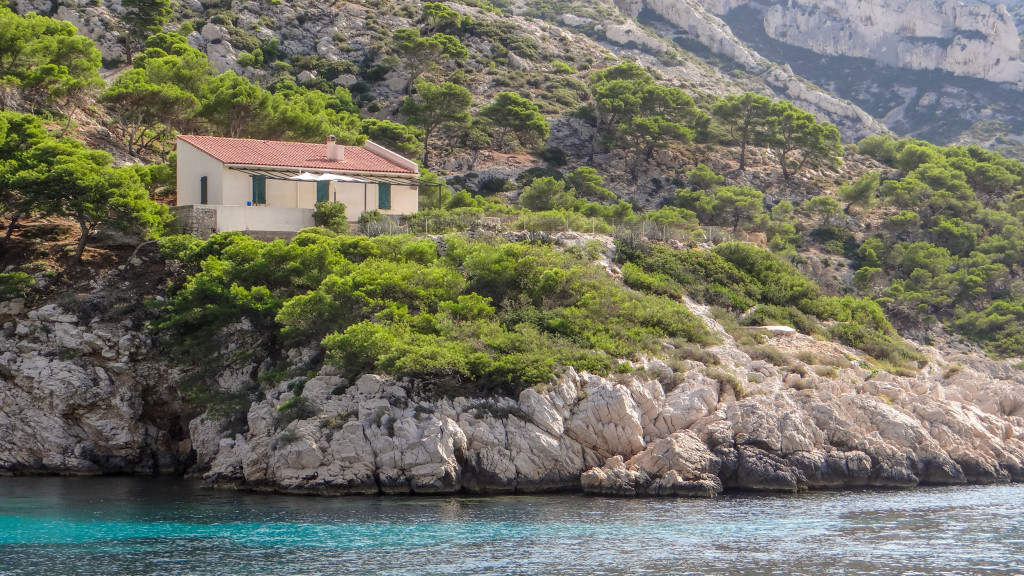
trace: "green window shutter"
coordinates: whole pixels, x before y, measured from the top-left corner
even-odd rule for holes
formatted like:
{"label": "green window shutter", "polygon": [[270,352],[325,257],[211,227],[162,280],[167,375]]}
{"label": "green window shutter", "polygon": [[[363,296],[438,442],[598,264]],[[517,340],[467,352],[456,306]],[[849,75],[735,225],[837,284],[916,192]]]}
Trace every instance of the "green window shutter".
{"label": "green window shutter", "polygon": [[208,204],[208,177],[203,175],[200,179],[200,203],[204,205]]}
{"label": "green window shutter", "polygon": [[318,181],[316,188],[316,202],[325,202],[329,200],[329,192],[330,182],[326,181]]}
{"label": "green window shutter", "polygon": [[391,209],[391,183],[378,183],[378,209]]}
{"label": "green window shutter", "polygon": [[254,175],[252,177],[252,205],[266,205],[266,176]]}

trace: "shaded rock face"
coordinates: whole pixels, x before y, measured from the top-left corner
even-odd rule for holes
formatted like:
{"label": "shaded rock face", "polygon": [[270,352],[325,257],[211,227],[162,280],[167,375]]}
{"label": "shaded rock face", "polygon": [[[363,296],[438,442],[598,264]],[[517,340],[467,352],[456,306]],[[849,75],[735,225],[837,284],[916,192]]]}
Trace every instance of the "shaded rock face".
{"label": "shaded rock face", "polygon": [[[708,377],[702,364],[688,360],[686,373],[675,373],[657,359],[640,363],[644,370],[612,379],[569,371],[547,388],[524,390],[518,399],[417,399],[414,385],[370,374],[349,385],[330,366],[306,383],[301,394],[309,409],[304,418],[286,422],[276,407],[294,400],[284,384],[248,411],[249,431],[224,440],[198,455],[208,483],[274,491],[331,494],[377,494],[498,493],[579,490],[600,494],[710,497],[726,489],[794,492],[799,490],[857,486],[907,487],[925,484],[985,483],[1024,480],[1024,383],[1007,365],[989,360],[951,370],[926,368],[914,378],[872,373],[854,364],[822,376],[808,370],[803,376],[751,359],[729,342],[711,350],[724,362],[720,368],[746,384],[741,392]],[[854,358],[856,351],[796,334],[777,343],[791,352],[809,349]],[[215,420],[194,420],[192,438],[219,437]]]}
{"label": "shaded rock face", "polygon": [[818,118],[834,123],[846,140],[858,140],[864,137],[887,132],[887,128],[858,106],[811,85],[796,75],[786,66],[773,65],[739,39],[719,16],[727,13],[737,6],[749,3],[738,0],[622,0],[616,4],[629,15],[636,16],[645,8],[650,10],[678,28],[682,34],[706,46],[713,52],[733,60],[749,72],[761,76],[777,96],[791,101],[799,107],[812,113]]}
{"label": "shaded rock face", "polygon": [[764,28],[769,37],[791,45],[809,49],[819,54],[868,58],[885,64],[904,68],[947,71],[956,74],[1016,85],[1024,83],[1024,64],[1020,59],[1019,36],[1013,15],[1000,3],[976,1],[938,0],[903,0],[891,2],[866,2],[858,0],[797,0],[767,2],[748,0],[629,0],[619,5],[633,14],[646,7],[682,28],[716,52],[732,58],[750,70],[759,57],[735,39],[728,27],[717,18],[740,6],[750,6],[762,11]]}
{"label": "shaded rock face", "polygon": [[83,324],[78,316],[54,304],[26,311],[22,301],[14,300],[0,303],[0,474],[20,474],[183,473],[190,453],[190,443],[180,424],[181,403],[168,366],[157,360],[147,336],[118,323],[94,322]]}
{"label": "shaded rock face", "polygon": [[764,29],[773,38],[823,54],[863,57],[903,68],[945,70],[955,74],[1014,84],[1024,82],[1024,64],[1020,60],[1019,36],[1013,18],[1004,6],[991,6],[982,2],[969,2],[929,0],[908,0],[883,4],[848,0],[796,0],[785,5],[775,4],[764,13]]}

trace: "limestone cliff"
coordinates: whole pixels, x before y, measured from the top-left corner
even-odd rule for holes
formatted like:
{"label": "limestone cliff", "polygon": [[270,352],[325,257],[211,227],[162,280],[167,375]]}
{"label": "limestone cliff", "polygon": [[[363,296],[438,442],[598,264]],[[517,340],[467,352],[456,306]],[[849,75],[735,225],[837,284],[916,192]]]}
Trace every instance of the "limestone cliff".
{"label": "limestone cliff", "polygon": [[791,0],[786,2],[745,0],[630,0],[624,6],[633,13],[647,8],[678,25],[716,52],[725,55],[750,68],[751,52],[736,40],[728,26],[715,17],[725,15],[739,6],[750,6],[762,11],[765,31],[774,39],[825,55],[840,55],[869,58],[885,64],[913,69],[944,70],[955,74],[1024,86],[1024,64],[1020,59],[1020,38],[1013,16],[1004,5],[978,1],[964,2],[953,0],[907,0],[884,2],[856,0]]}
{"label": "limestone cliff", "polygon": [[803,354],[810,364],[800,368],[781,368],[751,358],[729,342],[709,350],[723,362],[718,368],[687,360],[687,371],[678,374],[656,359],[642,362],[633,374],[609,379],[570,371],[546,388],[525,390],[518,398],[450,399],[424,397],[413,383],[368,374],[350,385],[328,366],[303,384],[300,395],[308,410],[304,417],[287,422],[278,408],[296,403],[294,383],[283,384],[248,410],[249,431],[224,438],[217,423],[204,418],[192,422],[192,437],[208,483],[264,490],[336,494],[488,492],[492,493],[576,490],[607,494],[711,496],[729,488],[781,491],[849,486],[907,487],[922,484],[986,483],[1024,480],[1024,374],[1004,363],[971,357],[946,358],[932,349],[931,362],[917,377],[899,377],[860,367],[857,351],[796,334],[774,341],[784,351]]}
{"label": "limestone cliff", "polygon": [[184,472],[191,447],[180,422],[182,403],[174,377],[175,371],[157,359],[148,336],[127,323],[84,319],[80,315],[53,303],[28,311],[20,299],[0,303],[0,474],[95,474],[108,473],[163,474]]}
{"label": "limestone cliff", "polygon": [[745,45],[717,15],[726,13],[743,2],[737,0],[623,0],[617,5],[628,14],[635,17],[645,8],[654,12],[675,26],[688,37],[706,46],[713,52],[735,61],[750,73],[759,75],[777,96],[791,101],[799,107],[812,113],[819,118],[835,124],[846,139],[853,140],[886,132],[886,127],[858,106],[818,87],[797,76],[785,65],[773,64]]}
{"label": "limestone cliff", "polygon": [[[918,375],[902,377],[866,368],[858,351],[802,335],[776,336],[772,343],[795,360],[782,367],[749,357],[697,304],[686,301],[724,340],[700,361],[688,360],[673,370],[655,358],[636,363],[634,372],[607,378],[569,370],[550,385],[524,390],[518,397],[448,398],[429,393],[416,383],[370,374],[349,383],[330,365],[316,373],[282,382],[250,405],[243,422],[224,422],[210,415],[186,416],[179,372],[160,358],[146,332],[131,322],[89,319],[88,301],[74,314],[65,305],[49,304],[30,309],[17,299],[0,304],[0,474],[181,473],[188,463],[211,484],[261,490],[326,494],[585,491],[605,494],[711,496],[729,488],[782,491],[848,486],[905,486],[1024,480],[1024,373],[1004,362],[928,349],[929,362]],[[252,371],[225,371],[221,384],[227,388],[253,377]],[[308,359],[309,353],[296,348],[287,357]],[[97,294],[115,286],[109,281],[96,283]]]}

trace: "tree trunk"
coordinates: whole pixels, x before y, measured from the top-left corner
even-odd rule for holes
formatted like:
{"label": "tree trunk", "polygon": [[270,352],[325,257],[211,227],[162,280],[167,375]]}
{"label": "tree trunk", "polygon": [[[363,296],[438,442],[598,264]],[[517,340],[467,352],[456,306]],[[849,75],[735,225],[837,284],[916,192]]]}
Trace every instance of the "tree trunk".
{"label": "tree trunk", "polygon": [[131,35],[132,34],[128,33],[125,38],[125,43],[127,64],[130,66],[133,64],[133,59],[132,48]]}
{"label": "tree trunk", "polygon": [[746,140],[741,140],[741,147],[739,163],[739,170],[741,171],[745,170],[745,155],[747,144]]}
{"label": "tree trunk", "polygon": [[432,130],[424,130],[424,136],[423,143],[424,149],[423,160],[423,164],[425,168],[429,168],[429,141]]}
{"label": "tree trunk", "polygon": [[5,235],[5,240],[10,240],[14,230],[20,218],[20,214],[17,213],[12,216],[8,226],[7,231]]}
{"label": "tree trunk", "polygon": [[75,253],[72,259],[71,264],[72,266],[76,266],[80,265],[86,244],[89,232],[88,222],[83,218],[79,218],[78,220],[80,227],[81,235],[77,244]]}

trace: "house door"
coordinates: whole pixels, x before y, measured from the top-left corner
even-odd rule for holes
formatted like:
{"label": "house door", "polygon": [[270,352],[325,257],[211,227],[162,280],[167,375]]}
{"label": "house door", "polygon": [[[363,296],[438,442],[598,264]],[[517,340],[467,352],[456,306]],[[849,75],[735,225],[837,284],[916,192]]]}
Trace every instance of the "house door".
{"label": "house door", "polygon": [[252,177],[252,205],[266,205],[266,176],[254,175]]}
{"label": "house door", "polygon": [[391,209],[391,183],[378,183],[378,209]]}
{"label": "house door", "polygon": [[316,202],[325,202],[329,200],[329,195],[330,181],[318,181],[316,188]]}

